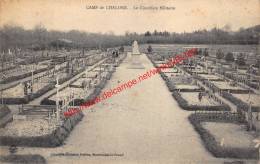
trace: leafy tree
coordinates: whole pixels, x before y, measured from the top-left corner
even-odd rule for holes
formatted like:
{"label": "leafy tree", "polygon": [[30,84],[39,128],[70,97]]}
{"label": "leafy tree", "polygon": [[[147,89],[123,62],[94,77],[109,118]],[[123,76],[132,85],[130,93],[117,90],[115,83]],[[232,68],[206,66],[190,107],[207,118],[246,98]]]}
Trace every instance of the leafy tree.
{"label": "leafy tree", "polygon": [[260,68],[260,59],[259,57],[256,61],[255,66],[258,68]]}
{"label": "leafy tree", "polygon": [[150,44],[147,49],[148,53],[152,53],[153,50]]}
{"label": "leafy tree", "polygon": [[204,49],[203,56],[208,57],[209,56],[208,49]]}
{"label": "leafy tree", "polygon": [[216,54],[216,58],[219,59],[223,59],[224,58],[224,54],[221,49],[218,49]]}
{"label": "leafy tree", "polygon": [[149,31],[148,31],[143,35],[146,36],[151,36],[151,32]]}
{"label": "leafy tree", "polygon": [[241,65],[245,65],[246,63],[245,62],[245,58],[243,54],[241,53],[240,53],[237,58],[236,63],[236,64]]}
{"label": "leafy tree", "polygon": [[124,51],[124,46],[122,45],[119,49],[119,50],[122,54]]}
{"label": "leafy tree", "polygon": [[225,60],[228,62],[233,62],[234,61],[234,57],[233,53],[229,52],[228,52],[225,57]]}

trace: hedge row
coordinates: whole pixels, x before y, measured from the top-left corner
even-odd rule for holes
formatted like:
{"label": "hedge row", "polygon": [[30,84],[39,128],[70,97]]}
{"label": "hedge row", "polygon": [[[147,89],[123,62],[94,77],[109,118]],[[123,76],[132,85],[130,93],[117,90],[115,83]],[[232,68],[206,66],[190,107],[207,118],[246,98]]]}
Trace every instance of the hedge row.
{"label": "hedge row", "polygon": [[169,91],[173,92],[173,91],[188,92],[199,92],[204,91],[204,88],[200,87],[202,88],[187,89],[189,88],[177,89],[176,87],[169,79],[165,74],[166,73],[160,72],[161,77],[163,78],[169,90]]}
{"label": "hedge row", "polygon": [[229,106],[224,104],[225,105],[206,106],[208,105],[192,105],[188,104],[188,103],[177,91],[173,91],[172,94],[172,95],[174,98],[178,103],[181,108],[185,110],[192,111],[200,110],[201,111],[230,111],[230,107]]}
{"label": "hedge row", "polygon": [[[25,104],[30,103],[28,102],[36,98],[37,98],[46,93],[52,89],[55,88],[55,84],[51,83],[52,84],[49,84],[45,86],[36,92],[31,95],[24,96],[23,98],[3,98],[4,104]],[[67,81],[73,77],[74,76],[82,72],[84,70],[80,70],[76,72],[72,75],[70,75],[66,77],[62,78],[59,80],[60,84],[61,84]],[[54,103],[50,102],[50,105],[55,105],[55,101]]]}
{"label": "hedge row", "polygon": [[217,91],[227,92],[239,94],[243,94],[252,93],[252,91],[247,89],[221,89],[215,85],[215,84],[207,80],[203,80],[203,82],[202,80],[203,84],[210,88],[212,88],[212,90]]}
{"label": "hedge row", "polygon": [[1,105],[0,108],[0,119],[4,117],[10,113],[11,112],[9,108],[5,105]]}
{"label": "hedge row", "polygon": [[[12,76],[7,78],[0,82],[0,84],[4,84],[14,81],[25,78],[31,76],[31,72],[27,72],[27,73],[15,76]],[[42,68],[35,71],[34,70],[34,74],[35,74],[46,71],[47,70],[51,68],[52,67],[48,67],[46,68]]]}
{"label": "hedge row", "polygon": [[40,147],[56,147],[62,145],[67,136],[69,135],[72,130],[76,125],[84,116],[82,112],[81,111],[77,113],[65,119],[65,120],[62,126],[59,127],[50,134],[41,136],[30,137],[24,136],[19,137],[17,136],[0,136],[0,145],[8,146],[12,145],[19,146]]}
{"label": "hedge row", "polygon": [[40,155],[36,154],[21,155],[13,154],[9,154],[11,155],[4,156],[0,156],[0,161],[4,163],[9,163],[30,164],[45,164],[47,163],[45,159],[45,158]]}
{"label": "hedge row", "polygon": [[258,159],[259,157],[258,149],[254,148],[245,148],[227,147],[223,147],[218,143],[213,135],[206,129],[200,124],[202,123],[200,122],[207,121],[207,119],[204,120],[200,118],[199,120],[196,115],[197,114],[193,114],[188,117],[188,118],[191,123],[194,127],[194,128],[199,134],[204,143],[204,144],[208,151],[212,153],[215,157],[222,158],[230,158],[249,159]]}
{"label": "hedge row", "polygon": [[[204,77],[194,74],[193,73],[193,78],[194,78],[200,81],[207,81],[209,80]],[[211,79],[208,81],[226,81],[223,79],[219,78],[217,79]]]}
{"label": "hedge row", "polygon": [[[257,88],[259,87],[257,83],[254,83],[249,81],[245,81],[246,85],[247,85],[255,89],[259,89]],[[236,80],[235,77],[232,76],[232,73],[228,73],[224,72],[221,74],[233,80]]]}
{"label": "hedge row", "polygon": [[[248,110],[250,106],[246,103],[239,99],[235,97],[230,93],[226,92],[222,92],[222,96],[226,99],[233,103],[234,104],[239,108],[237,109],[242,109],[246,111],[248,111]],[[255,112],[260,110],[260,107],[258,106],[252,106],[251,108],[254,113],[255,110]]]}

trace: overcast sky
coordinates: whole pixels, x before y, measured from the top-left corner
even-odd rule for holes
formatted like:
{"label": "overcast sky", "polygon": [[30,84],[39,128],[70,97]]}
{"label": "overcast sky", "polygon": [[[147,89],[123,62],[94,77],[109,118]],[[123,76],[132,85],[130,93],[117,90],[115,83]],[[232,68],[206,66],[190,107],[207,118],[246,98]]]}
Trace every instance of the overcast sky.
{"label": "overcast sky", "polygon": [[[200,29],[210,29],[213,27],[218,27],[220,28],[227,24],[231,26],[232,30],[237,30],[241,27],[249,27],[255,25],[260,24],[260,0],[116,0],[43,0],[0,0],[0,25],[7,24],[20,25],[27,29],[33,28],[37,24],[42,23],[47,29],[67,31],[74,29],[91,32],[100,32],[104,33],[112,31],[116,34],[123,34],[127,31],[140,33],[149,30],[154,32],[154,29],[161,30],[166,30],[172,32],[188,32]],[[90,5],[99,5],[97,6],[116,5],[127,6],[128,10],[106,10],[98,9],[94,10],[88,9],[85,8]],[[175,10],[134,10],[132,6],[148,6],[157,7],[162,6],[175,7]]]}

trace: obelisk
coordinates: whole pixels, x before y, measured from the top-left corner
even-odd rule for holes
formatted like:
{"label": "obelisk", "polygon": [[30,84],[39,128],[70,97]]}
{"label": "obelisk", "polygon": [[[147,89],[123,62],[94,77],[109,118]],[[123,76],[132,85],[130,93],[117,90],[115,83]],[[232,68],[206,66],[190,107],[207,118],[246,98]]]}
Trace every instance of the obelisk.
{"label": "obelisk", "polygon": [[144,69],[144,67],[141,62],[140,59],[141,54],[139,50],[139,47],[137,41],[134,41],[132,45],[132,49],[131,60],[129,68],[134,69]]}

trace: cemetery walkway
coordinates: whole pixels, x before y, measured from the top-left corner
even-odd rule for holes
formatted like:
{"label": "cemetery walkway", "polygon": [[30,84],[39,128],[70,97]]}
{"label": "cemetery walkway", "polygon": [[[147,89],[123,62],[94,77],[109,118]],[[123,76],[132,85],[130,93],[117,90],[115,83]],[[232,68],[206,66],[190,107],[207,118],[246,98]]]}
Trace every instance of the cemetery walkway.
{"label": "cemetery walkway", "polygon": [[[173,99],[164,82],[158,74],[146,80],[139,84],[95,105],[89,110],[84,110],[85,116],[81,122],[75,127],[63,146],[56,148],[24,148],[21,152],[25,154],[28,153],[41,154],[47,159],[48,163],[141,163],[176,163],[180,164],[185,163],[223,163],[223,159],[214,158],[204,147],[200,137],[189,122],[187,118],[191,112],[185,111],[179,107],[177,102]],[[104,90],[108,90],[119,85],[121,83],[137,77],[153,67],[151,63],[145,55],[140,57],[145,69],[129,69],[129,55],[113,75]],[[51,153],[82,153],[89,154],[92,156],[52,156]],[[115,154],[120,156],[93,156],[92,153]]]}

